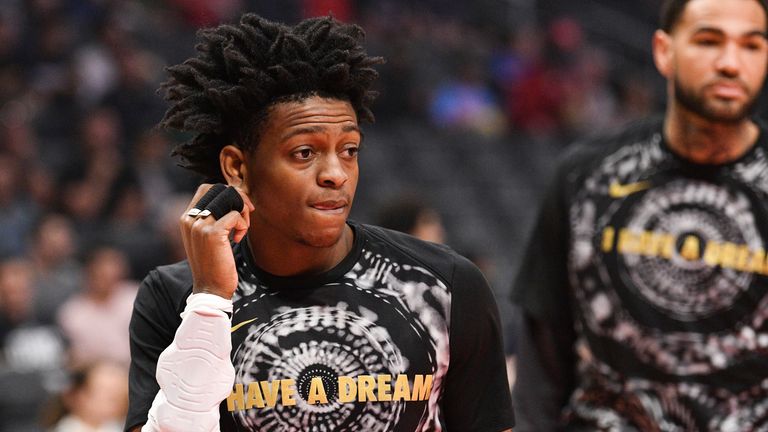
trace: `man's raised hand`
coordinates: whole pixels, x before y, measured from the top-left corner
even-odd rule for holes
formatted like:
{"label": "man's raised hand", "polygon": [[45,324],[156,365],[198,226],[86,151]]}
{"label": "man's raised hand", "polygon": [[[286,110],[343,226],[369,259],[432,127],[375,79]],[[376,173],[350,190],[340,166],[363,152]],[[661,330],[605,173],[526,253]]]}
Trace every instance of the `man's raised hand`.
{"label": "man's raised hand", "polygon": [[240,242],[246,234],[250,223],[250,212],[255,209],[247,195],[235,187],[221,184],[201,184],[184,213],[180,218],[180,227],[183,241],[193,278],[193,293],[208,293],[231,299],[237,286],[238,278],[229,237],[235,242]]}

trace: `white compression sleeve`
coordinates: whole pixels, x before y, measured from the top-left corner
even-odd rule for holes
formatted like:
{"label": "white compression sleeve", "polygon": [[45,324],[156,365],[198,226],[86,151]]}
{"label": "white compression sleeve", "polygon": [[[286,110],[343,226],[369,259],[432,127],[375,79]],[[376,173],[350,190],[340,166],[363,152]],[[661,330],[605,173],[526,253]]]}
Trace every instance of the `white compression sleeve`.
{"label": "white compression sleeve", "polygon": [[203,293],[191,295],[187,300],[187,306],[181,315],[182,321],[171,344],[159,356],[156,374],[160,389],[150,409],[147,422],[141,432],[219,432],[219,403],[231,394],[234,377],[234,369],[230,360],[231,344],[230,328],[232,324],[227,312],[232,313],[232,302],[219,296]]}

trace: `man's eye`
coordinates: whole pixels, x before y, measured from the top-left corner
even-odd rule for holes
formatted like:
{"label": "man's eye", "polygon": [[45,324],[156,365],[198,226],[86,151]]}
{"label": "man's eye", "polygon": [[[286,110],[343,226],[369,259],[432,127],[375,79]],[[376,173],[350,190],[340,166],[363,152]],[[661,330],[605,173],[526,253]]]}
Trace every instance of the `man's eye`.
{"label": "man's eye", "polygon": [[345,149],[345,152],[348,156],[353,157],[357,156],[359,152],[359,148],[357,147],[350,147]]}
{"label": "man's eye", "polygon": [[695,41],[697,45],[706,46],[713,46],[718,44],[718,41],[715,39],[699,39]]}
{"label": "man's eye", "polygon": [[764,41],[750,41],[745,44],[746,48],[749,50],[754,51],[761,50],[765,48],[766,44]]}
{"label": "man's eye", "polygon": [[305,148],[307,149],[301,149],[293,153],[296,158],[301,160],[305,160],[309,159],[312,155],[313,153],[311,149]]}

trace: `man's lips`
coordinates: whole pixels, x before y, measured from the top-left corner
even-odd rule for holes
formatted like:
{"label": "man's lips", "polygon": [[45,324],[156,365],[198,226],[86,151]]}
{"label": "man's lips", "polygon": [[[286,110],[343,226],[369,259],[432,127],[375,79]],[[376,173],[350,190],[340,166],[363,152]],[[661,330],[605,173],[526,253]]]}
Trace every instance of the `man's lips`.
{"label": "man's lips", "polygon": [[348,201],[344,200],[327,200],[311,203],[310,206],[315,209],[327,212],[343,212],[348,205]]}
{"label": "man's lips", "polygon": [[716,82],[709,86],[712,90],[716,96],[723,98],[730,99],[743,97],[747,93],[743,86],[737,83],[733,82]]}

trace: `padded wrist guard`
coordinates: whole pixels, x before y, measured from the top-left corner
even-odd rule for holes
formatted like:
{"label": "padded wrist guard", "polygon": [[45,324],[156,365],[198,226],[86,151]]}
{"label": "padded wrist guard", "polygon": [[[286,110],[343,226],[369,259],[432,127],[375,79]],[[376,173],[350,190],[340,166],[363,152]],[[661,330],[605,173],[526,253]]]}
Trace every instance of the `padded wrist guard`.
{"label": "padded wrist guard", "polygon": [[235,373],[230,359],[231,345],[231,321],[227,313],[232,311],[232,302],[216,295],[201,293],[190,296],[182,316],[182,322],[177,330],[173,341],[159,356],[156,374],[160,389],[151,407],[147,424],[142,428],[142,432],[219,432],[219,404],[231,393]]}

